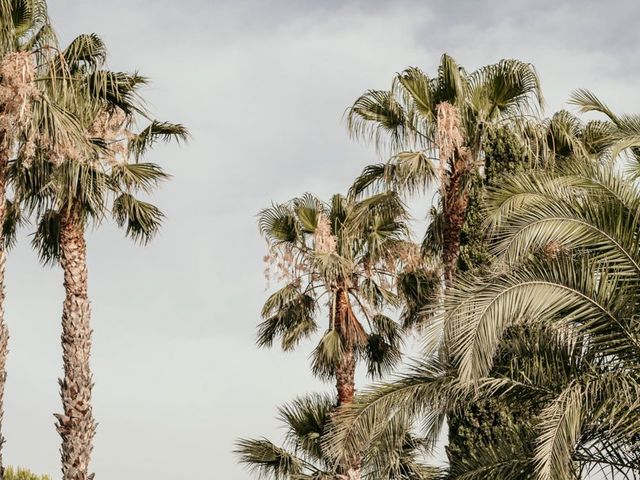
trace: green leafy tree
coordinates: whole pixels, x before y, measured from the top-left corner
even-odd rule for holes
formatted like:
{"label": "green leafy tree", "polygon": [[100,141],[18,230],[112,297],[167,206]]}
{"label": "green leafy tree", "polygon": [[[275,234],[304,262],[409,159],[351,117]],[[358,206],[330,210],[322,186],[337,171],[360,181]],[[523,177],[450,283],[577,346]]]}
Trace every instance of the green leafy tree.
{"label": "green leafy tree", "polygon": [[[371,440],[391,433],[396,415],[407,415],[419,418],[423,425],[425,438],[432,442],[437,442],[444,414],[448,412],[449,434],[449,478],[504,478],[517,479],[532,478],[534,469],[533,454],[538,436],[538,417],[546,403],[539,401],[527,401],[517,397],[473,396],[461,386],[456,374],[457,366],[451,355],[450,338],[445,330],[443,349],[430,356],[410,374],[402,376],[395,382],[366,393],[357,404],[344,412],[333,437],[329,442],[339,452],[343,447],[345,452],[365,449]],[[484,131],[484,175],[476,174],[472,179],[466,215],[461,235],[461,251],[458,262],[458,270],[472,275],[491,274],[495,252],[487,240],[484,225],[487,221],[485,199],[488,192],[498,191],[511,176],[533,171],[532,177],[564,171],[578,158],[595,165],[600,158],[612,158],[616,144],[624,145],[624,135],[630,136],[631,127],[622,131],[611,121],[596,120],[584,123],[568,112],[561,111],[549,119],[536,123],[530,121],[521,126],[525,133],[500,124]],[[524,351],[531,345],[540,345],[546,337],[536,330],[520,325],[513,325],[504,333],[512,349],[502,346],[490,374],[520,380],[540,374],[540,358],[532,358],[526,367],[519,363]],[[437,253],[442,244],[442,213],[437,208],[425,239],[425,249]],[[438,307],[424,308],[433,301],[422,301],[423,311],[431,316]],[[519,205],[523,197],[513,194],[513,205]],[[503,217],[505,212],[493,212],[495,222]],[[549,378],[559,375],[556,371],[548,371]],[[628,126],[634,123],[629,117],[625,117]],[[557,348],[544,356],[556,355]],[[503,262],[498,256],[497,266]]]}
{"label": "green leafy tree", "polygon": [[[573,479],[597,469],[606,477],[636,478],[640,465],[636,453],[638,419],[633,406],[638,390],[636,343],[637,225],[639,194],[633,181],[636,166],[634,116],[615,117],[591,94],[578,93],[573,98],[586,112],[595,103],[610,119],[583,123],[563,111],[537,127],[552,139],[558,151],[553,169],[520,172],[500,178],[497,186],[490,189],[485,199],[486,219],[491,226],[490,251],[496,260],[490,272],[470,271],[447,291],[444,335],[447,352],[446,362],[432,356],[395,382],[369,392],[345,412],[329,443],[332,453],[362,449],[377,435],[392,429],[396,416],[427,418],[425,436],[435,442],[444,413],[468,408],[469,401],[505,402],[529,413],[535,422],[518,421],[496,435],[495,425],[476,411],[484,441],[475,442],[464,457],[455,457],[449,468],[461,478],[517,479],[522,478]],[[593,160],[615,158],[628,148],[627,178]],[[463,445],[470,437],[462,432]]]}
{"label": "green leafy tree", "polygon": [[555,388],[541,391],[538,379],[522,379],[515,389],[521,398],[544,399],[535,454],[537,479],[574,478],[583,469],[603,465],[628,475],[637,474],[639,465],[635,453],[639,425],[636,409],[628,403],[636,401],[638,391],[637,338],[637,230],[639,197],[636,185],[602,167],[583,166],[561,176],[516,176],[491,198],[492,212],[496,227],[495,250],[508,266],[505,272],[480,281],[476,278],[464,280],[452,291],[447,322],[461,379],[468,382],[482,382],[494,364],[495,354],[510,326],[521,323],[549,324],[564,334],[566,349],[573,349],[578,357],[571,375],[546,378],[547,383],[556,383]]}

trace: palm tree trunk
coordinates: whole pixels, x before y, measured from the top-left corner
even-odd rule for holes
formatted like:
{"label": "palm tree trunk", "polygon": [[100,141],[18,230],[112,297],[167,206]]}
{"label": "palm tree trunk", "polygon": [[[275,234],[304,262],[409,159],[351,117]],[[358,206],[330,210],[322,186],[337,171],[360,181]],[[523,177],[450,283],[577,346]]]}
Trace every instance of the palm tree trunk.
{"label": "palm tree trunk", "polygon": [[70,212],[63,215],[60,234],[61,264],[64,274],[65,299],[63,306],[61,343],[63,351],[64,378],[59,380],[61,397],[64,413],[57,416],[57,429],[62,439],[61,453],[63,480],[90,480],[94,474],[88,474],[88,470],[96,426],[92,413],[91,397],[93,384],[90,363],[91,338],[90,313],[87,285],[86,247],[83,223],[77,214]]}
{"label": "palm tree trunk", "polygon": [[[5,384],[7,375],[6,372],[6,361],[8,353],[8,342],[9,338],[8,329],[5,323],[4,316],[4,282],[6,259],[6,248],[4,240],[0,237],[0,480],[4,480],[4,465],[2,455],[2,448],[5,442],[5,438],[2,434],[3,406]],[[6,179],[9,151],[3,147],[0,151],[0,227],[4,225],[6,214]],[[4,144],[4,131],[0,136],[0,145]]]}
{"label": "palm tree trunk", "polygon": [[353,402],[355,394],[355,345],[348,332],[349,301],[347,292],[343,289],[338,289],[335,300],[336,304],[336,328],[339,333],[343,343],[344,350],[338,367],[336,371],[336,386],[338,402],[337,407]]}
{"label": "palm tree trunk", "polygon": [[336,386],[338,397],[338,406],[352,403],[355,395],[355,356],[353,347],[346,349],[343,355],[336,373]]}
{"label": "palm tree trunk", "polygon": [[[347,405],[353,402],[355,394],[356,341],[351,320],[350,322],[351,308],[349,302],[348,293],[346,289],[340,288],[336,293],[335,301],[336,328],[340,334],[343,344],[344,350],[336,372],[337,408]],[[360,467],[361,459],[357,457],[351,460],[348,464],[341,467],[337,476],[338,480],[356,480],[360,479]]]}
{"label": "palm tree trunk", "polygon": [[461,233],[464,225],[468,200],[468,192],[465,183],[465,176],[469,170],[470,164],[469,153],[463,149],[456,148],[452,161],[451,170],[445,189],[444,204],[443,260],[446,288],[451,286],[457,270],[461,243]]}

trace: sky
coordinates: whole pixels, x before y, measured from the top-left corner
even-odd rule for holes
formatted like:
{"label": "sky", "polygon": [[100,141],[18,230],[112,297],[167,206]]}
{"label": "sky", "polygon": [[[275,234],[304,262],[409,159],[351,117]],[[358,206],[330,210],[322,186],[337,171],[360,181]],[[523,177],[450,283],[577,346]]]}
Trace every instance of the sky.
{"label": "sky", "polygon": [[[637,88],[640,3],[633,1],[460,1],[184,0],[177,2],[162,0],[49,0],[51,17],[63,45],[80,33],[95,32],[105,40],[110,52],[109,67],[115,70],[138,71],[153,80],[144,93],[156,118],[186,124],[193,136],[187,145],[159,147],[147,159],[161,164],[174,176],[153,199],[168,215],[161,233],[146,249],[133,244],[108,223],[88,235],[89,286],[93,315],[94,414],[99,424],[91,468],[101,478],[172,480],[180,478],[249,479],[231,453],[235,438],[250,436],[280,437],[275,407],[306,392],[332,389],[311,377],[307,357],[314,343],[308,342],[296,353],[257,349],[254,343],[260,308],[267,295],[262,263],[265,247],[256,227],[256,212],[272,203],[310,191],[324,198],[345,190],[364,166],[380,160],[372,146],[350,141],[342,114],[364,90],[389,88],[394,73],[412,65],[433,73],[443,52],[451,54],[469,70],[509,57],[534,63],[540,75],[549,113],[563,107],[572,89],[590,88],[617,111],[640,112],[640,92]],[[26,226],[8,260],[6,316],[11,335],[5,403],[5,462],[59,478],[59,441],[52,414],[61,410],[56,379],[61,375],[60,318],[63,295],[61,270],[41,267],[29,246],[32,227]],[[428,205],[414,211],[421,222]]]}

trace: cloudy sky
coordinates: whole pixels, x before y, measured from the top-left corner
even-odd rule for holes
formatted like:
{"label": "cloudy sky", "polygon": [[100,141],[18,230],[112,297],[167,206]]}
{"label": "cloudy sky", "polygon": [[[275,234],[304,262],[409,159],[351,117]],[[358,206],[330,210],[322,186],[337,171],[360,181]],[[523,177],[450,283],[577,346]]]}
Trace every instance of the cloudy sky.
{"label": "cloudy sky", "polygon": [[[632,1],[493,1],[183,0],[179,2],[164,0],[50,0],[51,16],[64,44],[80,33],[96,32],[107,41],[112,69],[137,70],[154,80],[145,93],[157,118],[187,124],[193,137],[188,146],[159,148],[150,159],[161,163],[174,177],[155,198],[168,216],[163,232],[147,249],[136,247],[109,225],[89,235],[90,289],[94,329],[95,415],[99,423],[92,466],[100,478],[175,480],[179,478],[248,478],[229,453],[237,436],[278,436],[275,407],[303,392],[330,388],[309,377],[306,347],[294,354],[257,350],[253,343],[266,285],[262,275],[263,242],[258,235],[254,215],[261,208],[310,190],[324,197],[343,190],[366,163],[378,160],[372,148],[349,141],[342,118],[345,108],[366,88],[387,88],[394,73],[410,65],[432,72],[445,50],[469,69],[510,56],[534,63],[541,75],[549,113],[561,107],[572,88],[591,88],[617,110],[640,112],[640,93],[637,88],[640,3]],[[61,374],[59,315],[63,296],[60,270],[41,268],[29,247],[29,228],[12,254],[8,264],[6,314],[11,334],[5,413],[5,461],[59,477],[58,444],[52,413],[60,411],[56,378]],[[421,219],[426,207],[415,214]]]}

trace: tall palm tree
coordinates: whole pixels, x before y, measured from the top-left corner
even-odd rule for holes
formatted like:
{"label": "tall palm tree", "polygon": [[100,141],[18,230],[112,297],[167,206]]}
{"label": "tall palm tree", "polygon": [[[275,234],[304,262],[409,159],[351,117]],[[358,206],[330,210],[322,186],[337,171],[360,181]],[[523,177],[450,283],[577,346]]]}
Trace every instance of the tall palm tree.
{"label": "tall palm tree", "polygon": [[[281,447],[266,439],[242,439],[237,442],[235,452],[241,462],[261,477],[275,480],[332,479],[349,479],[335,471],[335,462],[328,456],[323,448],[324,437],[328,429],[334,407],[334,399],[327,395],[309,395],[297,399],[279,409],[279,419],[286,428],[285,445]],[[421,441],[415,437],[405,424],[404,429],[398,429],[398,445],[374,445],[371,449],[368,461],[362,468],[364,479],[415,480],[428,480],[438,478],[439,470],[423,465],[424,449]]]}
{"label": "tall palm tree", "polygon": [[0,242],[0,480],[4,479],[4,468],[2,460],[2,446],[5,440],[1,432],[4,387],[6,379],[6,361],[9,335],[4,316],[4,278],[7,250],[11,245],[15,228],[20,216],[16,204],[8,200],[10,159],[17,154],[29,154],[33,147],[35,134],[39,136],[39,142],[51,149],[75,143],[80,151],[83,140],[78,134],[77,123],[71,115],[52,104],[43,84],[53,85],[57,83],[56,76],[45,74],[48,58],[55,49],[56,43],[55,35],[48,19],[45,0],[2,0],[0,4],[0,222],[3,230],[3,238]]}
{"label": "tall palm tree", "polygon": [[[407,240],[406,209],[394,193],[383,193],[361,201],[352,200],[336,194],[328,205],[310,194],[264,209],[259,216],[260,230],[269,243],[269,253],[266,258],[272,270],[267,273],[285,285],[267,298],[262,313],[264,320],[259,326],[258,346],[271,346],[278,337],[284,350],[294,349],[300,341],[312,335],[319,328],[316,319],[321,310],[321,301],[326,298],[327,329],[313,352],[312,367],[314,374],[325,379],[334,379],[337,393],[336,407],[352,403],[355,392],[355,372],[357,359],[364,358],[370,375],[377,376],[392,368],[399,360],[402,340],[400,326],[385,314],[385,308],[396,306],[403,292],[414,284],[411,279],[420,278],[425,268],[416,245]],[[348,471],[358,472],[357,455],[342,463],[344,475]],[[404,315],[412,315],[408,308]]]}
{"label": "tall palm tree", "polygon": [[154,121],[137,134],[133,130],[138,114],[143,112],[137,90],[146,82],[141,76],[110,72],[101,68],[107,55],[103,43],[94,35],[84,35],[73,41],[49,67],[53,70],[65,66],[75,95],[70,96],[53,88],[50,93],[60,108],[71,111],[79,119],[84,138],[89,138],[96,148],[91,155],[72,148],[54,151],[36,142],[35,153],[31,158],[19,156],[12,171],[17,196],[28,210],[38,212],[40,219],[33,243],[44,262],[59,262],[64,273],[65,296],[62,318],[62,340],[64,376],[59,382],[64,413],[57,415],[57,429],[62,439],[62,471],[64,480],[84,480],[94,477],[88,471],[96,425],[93,418],[91,398],[93,383],[90,367],[91,335],[85,231],[90,224],[99,225],[109,213],[118,225],[126,230],[127,235],[137,241],[147,242],[159,228],[163,214],[154,206],[136,197],[139,192],[149,193],[167,176],[159,166],[141,161],[142,156],[157,140],[186,139],[187,131],[180,125]]}
{"label": "tall palm tree", "polygon": [[[468,73],[449,55],[443,54],[437,73],[432,79],[418,68],[409,68],[395,76],[391,89],[387,91],[369,90],[355,101],[348,114],[349,129],[354,137],[374,139],[379,150],[385,145],[392,155],[388,162],[366,167],[351,189],[353,195],[372,189],[391,188],[403,194],[411,194],[436,186],[437,200],[430,212],[431,219],[423,243],[426,252],[441,262],[445,289],[451,286],[461,263],[468,261],[469,257],[460,258],[462,244],[468,237],[462,235],[466,225],[471,193],[478,195],[477,183],[482,183],[486,156],[485,147],[489,136],[496,131],[511,130],[521,134],[535,117],[543,102],[539,79],[533,65],[516,60],[503,60]],[[461,431],[474,432],[478,418],[469,410],[451,418],[451,423],[463,423]],[[456,457],[456,450],[468,450],[455,435],[456,429],[450,428],[449,458]],[[472,205],[478,203],[479,198],[471,198]],[[472,444],[478,443],[478,439],[472,438]]]}
{"label": "tall palm tree", "polygon": [[460,234],[464,223],[471,176],[483,165],[483,146],[486,132],[494,125],[516,124],[535,114],[543,102],[539,79],[532,65],[516,60],[503,60],[468,73],[448,55],[443,54],[436,77],[431,78],[419,69],[411,67],[396,75],[391,90],[370,90],[357,99],[348,112],[348,123],[350,131],[354,137],[373,139],[379,148],[386,146],[392,155],[388,162],[367,167],[353,185],[352,192],[358,194],[371,187],[393,188],[403,193],[412,193],[438,183],[441,208],[442,243],[441,254],[446,285],[451,285],[456,271],[460,247]]}

